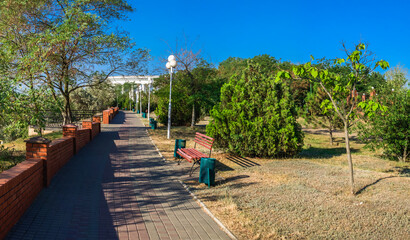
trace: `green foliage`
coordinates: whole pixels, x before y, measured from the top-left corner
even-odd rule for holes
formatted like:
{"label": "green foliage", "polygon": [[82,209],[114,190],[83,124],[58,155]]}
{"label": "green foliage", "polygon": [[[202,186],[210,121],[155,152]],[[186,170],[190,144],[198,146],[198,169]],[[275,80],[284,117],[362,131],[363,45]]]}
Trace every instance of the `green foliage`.
{"label": "green foliage", "polygon": [[396,68],[386,73],[387,80],[384,85],[377,89],[378,94],[370,101],[372,109],[368,111],[372,111],[376,114],[369,115],[367,122],[359,125],[359,138],[366,143],[369,148],[374,149],[383,149],[383,154],[389,159],[407,162],[410,154],[410,90],[405,85],[407,81],[405,72],[402,69]]}
{"label": "green foliage", "polygon": [[223,86],[221,92],[221,103],[215,106],[211,112],[212,121],[207,127],[207,133],[216,139],[216,143],[219,147],[226,148],[235,153],[246,156],[287,157],[295,155],[301,150],[303,143],[303,134],[300,126],[296,121],[296,112],[295,107],[289,86],[281,82],[276,82],[274,76],[275,69],[278,69],[278,62],[272,58],[260,64],[250,60],[246,68],[240,74],[234,74],[230,79],[230,81]]}
{"label": "green foliage", "polygon": [[[171,122],[173,126],[186,126],[190,125],[191,121],[192,113],[192,103],[189,98],[189,89],[184,83],[184,77],[186,77],[183,72],[179,72],[174,75],[172,90],[172,103],[171,118]],[[168,118],[169,94],[169,85],[163,87],[159,89],[154,93],[158,100],[157,105],[156,114],[158,117],[158,121],[163,124],[167,124]],[[165,81],[169,79],[169,75],[163,75],[157,80],[161,81]],[[196,116],[196,121],[200,118],[198,113]],[[199,105],[197,105],[196,112],[199,112]]]}
{"label": "green foliage", "polygon": [[[216,74],[217,72],[212,65],[202,60],[193,70],[182,70],[173,74],[172,99],[172,104],[171,119],[172,125],[186,126],[192,123],[192,110],[194,107],[195,113],[195,123],[199,120],[201,113],[207,113],[219,100],[219,92],[223,82]],[[155,98],[159,102],[155,113],[159,116],[159,121],[165,124],[168,120],[169,84],[170,75],[162,75],[161,77],[155,80],[154,85],[158,90],[154,92]]]}
{"label": "green foliage", "polygon": [[311,83],[312,87],[312,91],[308,93],[305,102],[305,111],[303,112],[303,116],[307,123],[312,124],[316,127],[321,127],[325,128],[329,131],[330,143],[333,144],[333,132],[334,130],[343,128],[343,124],[342,120],[338,117],[336,113],[333,109],[331,105],[329,105],[328,97],[324,91],[320,88],[319,84],[315,83]]}
{"label": "green foliage", "polygon": [[[65,123],[71,122],[71,103],[70,98],[74,91],[80,88],[94,86],[103,82],[114,73],[123,74],[125,71],[136,75],[141,73],[149,56],[149,52],[144,49],[136,49],[125,32],[113,28],[112,22],[126,18],[126,14],[132,10],[131,6],[124,0],[98,0],[94,1],[74,0],[48,1],[36,0],[32,1],[22,0],[5,0],[0,3],[0,31],[3,35],[0,39],[0,44],[6,53],[8,66],[7,76],[27,85],[33,84],[35,89],[39,89],[39,86],[46,87],[51,91],[55,101],[63,100],[59,110],[63,113]],[[95,69],[106,69],[104,71]]]}
{"label": "green foliage", "polygon": [[[142,97],[141,101],[142,109],[143,112],[147,112],[148,108],[148,100],[149,96],[148,92],[144,91],[141,93]],[[150,102],[150,112],[157,110],[158,104],[157,96],[155,96],[151,91]],[[136,109],[139,109],[139,105],[138,108]],[[137,104],[139,104],[138,102]]]}
{"label": "green foliage", "polygon": [[231,76],[235,75],[239,75],[247,66],[247,59],[240,58],[234,57],[230,57],[220,63],[218,67],[218,76],[226,81],[227,83],[231,77]]}
{"label": "green foliage", "polygon": [[[362,102],[358,105],[359,100],[356,96],[357,86],[369,79],[369,74],[378,67],[385,69],[389,67],[388,61],[380,60],[374,64],[364,65],[369,62],[369,54],[364,43],[359,43],[352,51],[347,49],[343,43],[344,50],[347,56],[345,59],[341,58],[336,58],[330,67],[323,67],[313,64],[314,58],[312,57],[312,61],[299,66],[293,66],[292,73],[298,77],[308,79],[319,84],[327,95],[328,99],[322,102],[321,107],[327,109],[334,109],[337,115],[343,123],[344,127],[347,157],[349,165],[350,173],[351,190],[354,194],[354,186],[353,165],[351,157],[349,138],[349,128],[354,125],[355,121],[361,114],[364,109],[366,113],[373,114],[376,110],[381,108],[378,103],[366,101]],[[288,71],[281,71],[277,73],[276,79],[278,82],[282,78],[292,79],[292,74]],[[340,71],[335,71],[334,68],[339,68]],[[369,107],[369,102],[374,105]]]}
{"label": "green foliage", "polygon": [[107,83],[101,83],[101,84],[91,87],[77,89],[73,94],[71,98],[72,102],[73,109],[78,110],[95,110],[100,111],[106,109],[107,107],[114,106],[116,99],[115,91],[113,86]]}

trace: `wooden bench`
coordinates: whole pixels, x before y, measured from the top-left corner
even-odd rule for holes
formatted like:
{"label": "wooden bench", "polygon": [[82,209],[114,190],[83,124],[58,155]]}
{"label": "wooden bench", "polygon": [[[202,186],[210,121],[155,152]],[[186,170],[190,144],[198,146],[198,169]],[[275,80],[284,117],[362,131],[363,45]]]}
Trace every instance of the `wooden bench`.
{"label": "wooden bench", "polygon": [[[192,166],[189,172],[189,176],[192,176],[192,174],[199,166],[201,157],[202,158],[207,158],[211,157],[212,148],[214,141],[214,139],[210,137],[200,133],[196,132],[194,141],[195,143],[194,148],[180,148],[177,150],[177,154],[178,154],[183,158],[192,163]],[[207,155],[201,152],[196,149],[197,144],[200,145],[209,150],[209,155]],[[194,167],[197,163],[198,167],[194,169]]]}

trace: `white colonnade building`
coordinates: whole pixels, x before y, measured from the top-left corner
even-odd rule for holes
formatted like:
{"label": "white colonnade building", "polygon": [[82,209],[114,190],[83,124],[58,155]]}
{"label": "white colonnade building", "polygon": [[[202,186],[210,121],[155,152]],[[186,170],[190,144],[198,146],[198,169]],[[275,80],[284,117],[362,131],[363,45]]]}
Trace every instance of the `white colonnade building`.
{"label": "white colonnade building", "polygon": [[140,99],[140,94],[142,91],[149,92],[151,91],[151,85],[155,79],[160,77],[157,75],[148,75],[146,76],[114,76],[108,77],[108,81],[109,81],[114,85],[118,84],[122,85],[125,83],[132,83],[136,84],[136,88],[130,91],[130,98],[135,99],[137,100],[135,101],[140,103],[140,111],[142,107]]}

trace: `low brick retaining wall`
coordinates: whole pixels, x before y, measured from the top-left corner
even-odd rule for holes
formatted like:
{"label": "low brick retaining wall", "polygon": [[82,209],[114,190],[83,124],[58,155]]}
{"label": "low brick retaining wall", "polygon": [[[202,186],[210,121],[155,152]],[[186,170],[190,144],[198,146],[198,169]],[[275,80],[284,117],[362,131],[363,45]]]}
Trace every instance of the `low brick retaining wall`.
{"label": "low brick retaining wall", "polygon": [[51,180],[54,176],[69,160],[75,154],[74,149],[75,137],[64,137],[52,141],[42,138],[33,138],[26,141],[26,159],[36,158],[44,160],[44,185],[49,187]]}
{"label": "low brick retaining wall", "polygon": [[117,107],[112,107],[108,109],[103,111],[103,124],[109,124],[118,113],[119,112],[119,108]]}
{"label": "low brick retaining wall", "polygon": [[31,159],[23,162],[10,169],[5,171],[0,174],[0,239],[3,239],[11,228],[17,223],[20,218],[35,199],[38,194],[42,189],[44,184],[43,175],[43,159]]}
{"label": "low brick retaining wall", "polygon": [[[82,148],[98,135],[101,131],[101,121],[100,117],[94,116],[92,121],[84,121],[82,125],[83,129],[79,129],[74,125],[67,125],[63,126],[63,137],[52,141],[41,137],[37,137],[26,140],[26,161],[22,162],[10,169],[0,173],[0,239],[3,239],[24,213],[29,207],[43,188],[49,186],[52,179],[61,168]],[[113,108],[102,113],[107,112],[109,117],[113,118],[118,112],[119,108]]]}
{"label": "low brick retaining wall", "polygon": [[91,131],[91,140],[96,137],[99,133],[101,128],[99,122],[85,121],[83,121],[82,125],[83,129],[90,129]]}
{"label": "low brick retaining wall", "polygon": [[76,142],[77,145],[76,146],[77,153],[86,145],[90,142],[91,138],[91,130],[89,129],[81,129],[77,131]]}

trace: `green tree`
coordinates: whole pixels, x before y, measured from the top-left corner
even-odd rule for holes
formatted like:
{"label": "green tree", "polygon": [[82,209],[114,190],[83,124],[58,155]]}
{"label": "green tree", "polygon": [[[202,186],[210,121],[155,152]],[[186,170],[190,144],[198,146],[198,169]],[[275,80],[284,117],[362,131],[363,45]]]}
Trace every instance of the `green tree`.
{"label": "green tree", "polygon": [[[365,44],[361,43],[356,45],[353,51],[348,50],[343,43],[344,50],[346,54],[346,58],[339,58],[334,61],[334,66],[344,66],[349,68],[349,71],[343,71],[339,73],[326,69],[319,68],[310,62],[299,66],[294,66],[292,73],[296,76],[308,79],[319,84],[328,97],[328,99],[322,102],[322,106],[327,109],[333,108],[339,118],[343,121],[343,125],[345,136],[346,153],[349,166],[350,174],[351,191],[354,195],[354,179],[352,157],[351,157],[349,137],[349,128],[354,124],[360,110],[358,106],[359,101],[356,95],[357,89],[357,85],[368,78],[369,74],[379,66],[384,69],[388,68],[389,64],[382,59],[374,64],[368,61],[368,55]],[[372,109],[374,111],[382,107],[378,104],[373,102],[369,103],[364,102],[359,106],[363,109]],[[291,79],[292,75],[288,72],[282,71],[277,74],[278,81],[282,77]]]}
{"label": "green tree", "polygon": [[408,81],[406,77],[407,72],[402,67],[396,67],[385,73],[387,81],[382,85],[377,88],[378,94],[374,96],[370,101],[375,101],[382,105],[384,109],[377,109],[375,114],[370,114],[366,122],[359,125],[359,138],[366,143],[368,147],[374,150],[377,149],[384,149],[384,155],[388,158],[406,162],[410,154],[410,145],[409,141],[410,135],[410,90],[406,86]]}
{"label": "green tree", "polygon": [[23,82],[29,80],[41,81],[51,90],[56,101],[62,96],[64,101],[61,109],[65,123],[71,122],[71,112],[70,97],[73,92],[79,88],[95,86],[105,81],[111,75],[115,73],[130,73],[137,74],[141,73],[148,58],[148,51],[143,49],[136,49],[124,32],[115,30],[110,23],[117,20],[125,19],[128,12],[132,11],[131,7],[125,0],[52,0],[48,1],[38,0],[5,0],[0,3],[0,31],[2,35],[0,43],[13,58],[10,62],[9,76]]}
{"label": "green tree", "polygon": [[101,111],[107,108],[107,107],[116,105],[116,96],[114,86],[105,82],[93,87],[81,88],[73,92],[72,99],[72,105],[75,109],[80,110],[92,110]]}
{"label": "green tree", "polygon": [[303,116],[307,122],[316,126],[322,127],[327,129],[329,133],[330,144],[333,145],[333,133],[335,129],[339,129],[343,128],[343,123],[341,119],[337,116],[336,112],[332,109],[322,108],[322,104],[328,97],[326,94],[317,83],[314,83],[312,88],[313,88],[312,92],[309,92],[305,100],[305,107],[306,111]]}
{"label": "green tree", "polygon": [[303,141],[303,133],[300,126],[296,121],[296,111],[289,85],[281,82],[275,82],[274,75],[279,68],[278,63],[274,58],[265,58],[264,64],[259,64],[252,60],[248,60],[248,66],[239,74],[234,74],[230,79],[230,81],[223,86],[221,92],[221,102],[212,109],[211,114],[212,120],[207,127],[207,133],[216,139],[216,143],[219,147],[226,148],[235,153],[246,156],[283,157],[287,157],[295,155],[302,149]]}
{"label": "green tree", "polygon": [[[212,65],[202,60],[194,69],[177,71],[173,76],[172,97],[172,108],[171,117],[173,125],[189,125],[193,126],[192,119],[194,119],[194,123],[196,123],[201,115],[201,111],[207,111],[212,108],[215,103],[219,101],[219,97],[218,93],[222,83],[219,78],[216,77],[217,72]],[[160,78],[156,79],[153,86],[157,89],[154,94],[158,99],[158,106],[156,112],[156,114],[160,116],[159,121],[166,124],[167,118],[169,95],[169,75],[162,75]]]}
{"label": "green tree", "polygon": [[[177,126],[188,126],[191,124],[192,116],[192,106],[189,97],[189,85],[185,84],[186,82],[191,80],[184,71],[174,73],[173,83],[172,90],[172,109],[171,113],[172,125]],[[158,121],[164,124],[166,124],[168,120],[169,87],[169,75],[163,75],[156,79],[155,78],[154,87],[158,89],[152,94],[157,97],[158,101],[158,105],[156,110],[156,114],[158,117]],[[195,115],[197,121],[199,114]],[[195,111],[199,111],[198,107]]]}
{"label": "green tree", "polygon": [[225,80],[225,82],[228,82],[231,77],[231,76],[240,74],[247,66],[247,63],[248,59],[239,58],[235,57],[230,57],[220,63],[218,67],[218,75],[220,78]]}

